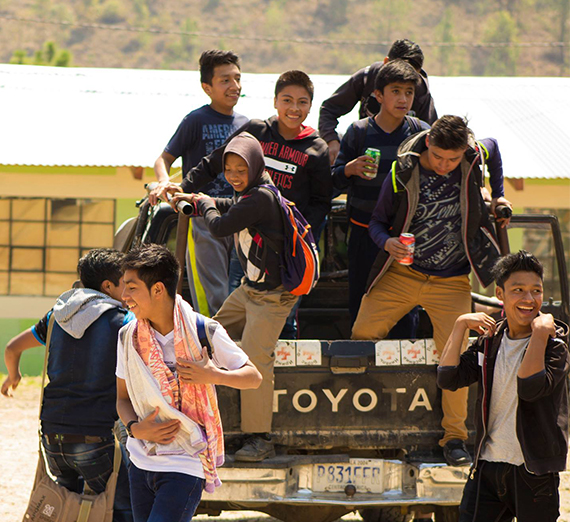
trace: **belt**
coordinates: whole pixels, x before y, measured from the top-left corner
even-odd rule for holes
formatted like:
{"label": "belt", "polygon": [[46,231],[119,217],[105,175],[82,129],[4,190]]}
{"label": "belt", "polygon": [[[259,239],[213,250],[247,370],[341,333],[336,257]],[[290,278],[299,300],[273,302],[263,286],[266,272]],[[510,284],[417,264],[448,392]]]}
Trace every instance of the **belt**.
{"label": "belt", "polygon": [[112,440],[107,438],[98,436],[93,436],[77,434],[66,434],[52,433],[42,434],[48,444],[72,443],[76,444],[81,443],[89,444],[102,442],[108,440]]}

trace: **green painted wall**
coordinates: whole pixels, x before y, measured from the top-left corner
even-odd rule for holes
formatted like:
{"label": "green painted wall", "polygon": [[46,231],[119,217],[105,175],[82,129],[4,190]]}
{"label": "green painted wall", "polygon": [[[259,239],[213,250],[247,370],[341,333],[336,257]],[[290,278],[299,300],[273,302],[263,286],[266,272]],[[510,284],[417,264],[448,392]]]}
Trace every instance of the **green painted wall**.
{"label": "green painted wall", "polygon": [[[116,206],[115,232],[123,222],[130,218],[138,215],[138,209],[135,205],[137,200],[135,199],[116,199]],[[144,192],[141,192],[141,200],[144,195]]]}
{"label": "green painted wall", "polygon": [[[34,325],[39,319],[0,319],[0,349],[1,353],[0,372],[5,374],[7,372],[4,360],[4,352],[7,342],[12,338],[21,332]],[[29,375],[33,376],[42,374],[45,351],[44,346],[38,345],[38,347],[27,350],[23,353],[20,362],[20,370],[23,375]]]}

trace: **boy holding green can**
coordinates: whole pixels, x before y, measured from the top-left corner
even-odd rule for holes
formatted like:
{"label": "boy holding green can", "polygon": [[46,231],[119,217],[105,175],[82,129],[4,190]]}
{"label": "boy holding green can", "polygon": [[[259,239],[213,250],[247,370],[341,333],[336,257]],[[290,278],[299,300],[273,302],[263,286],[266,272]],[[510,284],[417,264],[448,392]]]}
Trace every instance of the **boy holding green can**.
{"label": "boy holding green can", "polygon": [[[374,93],[381,106],[380,112],[376,116],[359,120],[350,125],[341,142],[339,154],[333,167],[333,182],[336,188],[348,194],[349,239],[348,243],[349,277],[349,307],[352,324],[355,320],[366,286],[366,282],[372,265],[378,253],[378,248],[368,235],[368,224],[383,182],[396,158],[397,150],[400,144],[411,135],[430,128],[428,124],[416,118],[407,115],[411,108],[419,75],[413,67],[403,60],[393,60],[383,66],[375,79],[375,88]],[[409,337],[410,321],[405,317],[395,328],[392,334],[397,334],[397,330],[404,321],[407,333],[405,337]]]}

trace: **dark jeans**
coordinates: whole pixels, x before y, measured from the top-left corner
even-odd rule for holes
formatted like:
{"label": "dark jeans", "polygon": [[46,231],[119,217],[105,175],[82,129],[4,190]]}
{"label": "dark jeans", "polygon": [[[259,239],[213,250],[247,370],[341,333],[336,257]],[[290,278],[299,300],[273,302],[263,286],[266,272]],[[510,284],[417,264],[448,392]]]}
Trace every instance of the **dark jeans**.
{"label": "dark jeans", "polygon": [[294,340],[298,339],[297,314],[303,296],[301,295],[293,307],[288,317],[280,335],[279,334],[279,339]]}
{"label": "dark jeans", "polygon": [[[47,444],[45,437],[42,441],[50,471],[56,477],[57,483],[76,493],[83,493],[85,481],[90,489],[98,494],[103,492],[113,468],[114,448],[114,439],[110,438],[98,443],[71,443]],[[131,509],[128,476],[124,458],[125,453],[122,447],[123,459],[121,463],[114,502],[114,512],[113,521],[118,522],[131,522],[133,518]]]}
{"label": "dark jeans", "polygon": [[181,473],[171,472],[154,472],[142,470],[131,463],[129,470],[132,506],[135,522],[187,522],[191,520],[200,501],[205,483],[204,479]]}
{"label": "dark jeans", "polygon": [[512,521],[515,516],[518,522],[555,522],[559,516],[559,473],[551,473],[543,475],[535,475],[528,472],[524,465],[519,466],[503,463],[481,461],[478,468],[473,477],[468,480],[465,487],[460,507],[460,522],[503,522]]}
{"label": "dark jeans", "polygon": [[[348,245],[349,308],[351,326],[355,322],[363,296],[366,292],[368,278],[374,262],[379,252],[379,248],[370,237],[367,228],[351,224]],[[419,322],[418,306],[402,317],[392,329],[386,339],[415,339]]]}

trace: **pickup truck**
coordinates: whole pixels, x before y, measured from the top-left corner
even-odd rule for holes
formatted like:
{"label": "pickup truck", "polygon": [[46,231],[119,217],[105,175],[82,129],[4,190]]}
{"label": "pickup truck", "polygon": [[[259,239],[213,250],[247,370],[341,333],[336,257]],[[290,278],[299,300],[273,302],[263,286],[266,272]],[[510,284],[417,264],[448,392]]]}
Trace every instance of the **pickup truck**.
{"label": "pickup truck", "polygon": [[[458,507],[469,468],[447,466],[437,447],[441,435],[441,393],[436,384],[437,353],[434,345],[429,317],[421,310],[417,339],[374,341],[351,341],[348,313],[345,245],[346,219],[343,203],[335,203],[321,241],[322,261],[321,279],[313,291],[304,298],[298,312],[298,341],[278,341],[275,351],[275,390],[273,400],[273,437],[277,445],[277,457],[258,463],[239,463],[232,459],[232,448],[240,439],[239,391],[221,386],[218,393],[228,452],[225,465],[219,470],[223,485],[212,494],[204,494],[198,512],[215,516],[226,510],[258,510],[287,522],[329,522],[357,509],[365,522],[400,522],[412,519],[414,514],[434,512],[436,522],[458,521]],[[497,230],[503,253],[524,248],[537,254],[546,267],[544,311],[568,323],[569,314],[568,278],[559,223],[555,215],[513,215],[508,229]],[[146,198],[139,202],[139,216],[122,225],[116,236],[116,246],[126,251],[134,245],[147,242],[166,244],[184,260],[189,219],[182,212],[176,213],[166,204],[150,207]],[[500,317],[501,305],[495,298],[473,293],[473,303]],[[476,393],[472,390],[469,404],[471,421]],[[181,294],[191,302],[187,284],[182,285]],[[468,423],[470,434],[469,444],[473,445],[474,427]]]}

